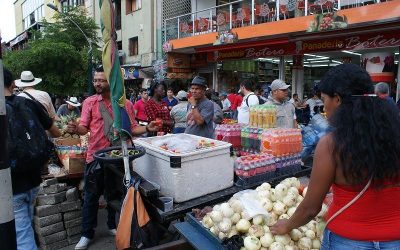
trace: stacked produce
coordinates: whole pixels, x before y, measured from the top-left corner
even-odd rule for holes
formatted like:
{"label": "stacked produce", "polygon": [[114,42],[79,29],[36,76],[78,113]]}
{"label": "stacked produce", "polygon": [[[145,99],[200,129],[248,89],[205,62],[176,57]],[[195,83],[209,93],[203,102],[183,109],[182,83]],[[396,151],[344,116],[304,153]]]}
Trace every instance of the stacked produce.
{"label": "stacked produce", "polygon": [[57,123],[58,128],[61,130],[63,139],[64,138],[74,138],[78,139],[80,138],[79,135],[69,133],[68,131],[67,133],[67,127],[69,122],[74,121],[79,123],[79,119],[77,115],[73,112],[72,111],[71,115],[61,116],[59,121]]}
{"label": "stacked produce", "polygon": [[321,237],[325,224],[322,219],[325,215],[328,207],[324,204],[318,216],[307,224],[297,229],[293,229],[290,234],[284,235],[272,235],[269,227],[275,224],[278,219],[288,219],[293,215],[297,207],[303,199],[306,189],[304,191],[302,197],[300,181],[297,178],[293,177],[284,180],[273,189],[269,183],[264,183],[255,190],[246,190],[244,194],[237,193],[227,202],[214,206],[212,211],[206,214],[202,220],[202,224],[221,240],[238,234],[244,238],[244,249],[252,250],[265,249],[277,250],[304,249],[319,249],[321,244]]}

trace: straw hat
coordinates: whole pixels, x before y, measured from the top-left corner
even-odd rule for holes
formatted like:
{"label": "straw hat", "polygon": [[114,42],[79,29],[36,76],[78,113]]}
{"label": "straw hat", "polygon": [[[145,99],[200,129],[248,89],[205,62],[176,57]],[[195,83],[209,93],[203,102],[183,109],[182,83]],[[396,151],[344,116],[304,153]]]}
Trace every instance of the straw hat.
{"label": "straw hat", "polygon": [[15,83],[17,87],[28,87],[36,85],[42,81],[42,79],[40,78],[35,78],[32,73],[31,71],[23,71],[20,76],[20,79],[15,80]]}
{"label": "straw hat", "polygon": [[69,100],[66,101],[66,103],[70,104],[71,106],[78,107],[82,105],[79,103],[77,98],[75,97],[70,97]]}

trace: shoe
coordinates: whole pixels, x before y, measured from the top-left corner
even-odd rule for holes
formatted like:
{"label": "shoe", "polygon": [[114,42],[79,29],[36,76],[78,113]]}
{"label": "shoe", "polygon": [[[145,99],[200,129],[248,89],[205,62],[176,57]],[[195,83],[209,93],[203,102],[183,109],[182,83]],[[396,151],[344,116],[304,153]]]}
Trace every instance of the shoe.
{"label": "shoe", "polygon": [[91,239],[85,237],[81,237],[80,240],[75,247],[75,250],[83,250],[87,249],[88,246],[91,241]]}
{"label": "shoe", "polygon": [[117,231],[115,230],[117,229],[109,229],[109,231],[108,231],[110,236],[116,236]]}

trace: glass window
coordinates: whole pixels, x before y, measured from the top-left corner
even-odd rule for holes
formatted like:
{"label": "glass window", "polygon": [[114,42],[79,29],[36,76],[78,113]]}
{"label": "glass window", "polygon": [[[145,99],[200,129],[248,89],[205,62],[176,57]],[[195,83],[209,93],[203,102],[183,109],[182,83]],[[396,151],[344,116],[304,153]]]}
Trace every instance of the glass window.
{"label": "glass window", "polygon": [[141,0],[126,0],[126,14],[128,14],[138,10],[141,9],[142,3],[141,5]]}

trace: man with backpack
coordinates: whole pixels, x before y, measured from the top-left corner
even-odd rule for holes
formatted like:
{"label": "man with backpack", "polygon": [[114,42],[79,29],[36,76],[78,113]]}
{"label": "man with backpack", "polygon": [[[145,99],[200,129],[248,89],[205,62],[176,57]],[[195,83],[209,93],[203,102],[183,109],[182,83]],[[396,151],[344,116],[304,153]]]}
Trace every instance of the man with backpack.
{"label": "man with backpack", "polygon": [[258,96],[254,94],[253,89],[253,83],[249,80],[245,80],[241,82],[240,87],[239,93],[240,93],[244,96],[243,100],[241,104],[238,108],[238,123],[245,124],[246,126],[249,122],[250,107],[252,106],[259,105],[259,101]]}
{"label": "man with backpack", "polygon": [[268,99],[265,105],[275,105],[277,110],[276,119],[277,127],[282,128],[293,128],[297,127],[295,111],[294,105],[288,101],[288,89],[291,85],[287,85],[283,80],[277,79],[271,83],[271,94]]}
{"label": "man with backpack", "polygon": [[29,99],[13,95],[13,90],[15,86],[13,77],[10,71],[4,68],[4,92],[6,100],[6,112],[8,124],[7,139],[7,143],[9,154],[8,164],[10,164],[13,193],[13,205],[18,249],[22,249],[33,250],[37,249],[35,244],[34,233],[32,226],[33,214],[33,205],[37,195],[41,181],[41,175],[42,169],[49,160],[52,147],[44,130],[48,130],[49,134],[54,137],[60,137],[61,133],[53,121],[44,110],[40,103]]}

